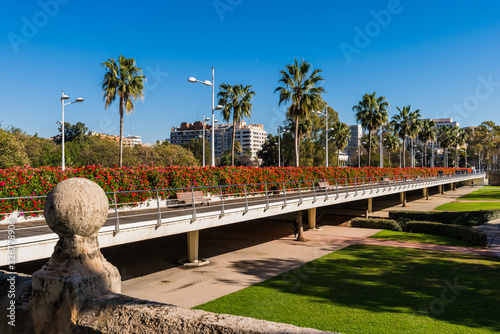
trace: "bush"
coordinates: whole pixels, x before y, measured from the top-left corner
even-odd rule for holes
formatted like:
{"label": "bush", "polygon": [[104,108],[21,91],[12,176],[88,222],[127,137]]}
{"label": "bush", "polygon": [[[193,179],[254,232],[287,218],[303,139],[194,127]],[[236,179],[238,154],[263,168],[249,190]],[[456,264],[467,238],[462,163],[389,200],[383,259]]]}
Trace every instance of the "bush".
{"label": "bush", "polygon": [[403,225],[397,221],[390,219],[358,218],[353,218],[351,221],[351,227],[369,228],[384,229],[395,231],[403,231]]}
{"label": "bush", "polygon": [[405,232],[439,235],[449,237],[468,242],[474,245],[481,246],[487,246],[487,237],[485,233],[481,231],[468,227],[458,225],[444,224],[432,222],[411,221],[406,223],[403,230]]}
{"label": "bush", "polygon": [[444,224],[452,224],[466,226],[474,226],[483,224],[489,221],[499,219],[500,217],[500,210],[482,210],[478,211],[448,212],[427,212],[405,211],[389,211],[389,218],[397,220],[408,220],[417,221],[436,222]]}

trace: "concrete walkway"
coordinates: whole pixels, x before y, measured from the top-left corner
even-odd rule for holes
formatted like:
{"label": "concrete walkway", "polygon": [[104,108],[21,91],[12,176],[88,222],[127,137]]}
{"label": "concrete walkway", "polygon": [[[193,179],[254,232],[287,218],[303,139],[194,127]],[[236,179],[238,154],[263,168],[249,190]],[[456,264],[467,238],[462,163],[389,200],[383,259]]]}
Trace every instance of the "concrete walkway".
{"label": "concrete walkway", "polygon": [[[290,222],[269,219],[237,224],[226,227],[200,231],[200,255],[210,261],[209,265],[202,267],[189,269],[173,264],[172,257],[179,259],[186,250],[177,248],[174,253],[169,255],[169,260],[150,262],[145,258],[142,267],[153,266],[150,270],[128,266],[128,255],[115,255],[115,264],[112,255],[105,255],[112,263],[118,266],[122,274],[122,293],[139,298],[186,307],[193,307],[247,287],[295,268],[310,261],[353,244],[363,244],[398,247],[494,256],[489,250],[450,246],[430,245],[417,243],[370,239],[366,239],[381,230],[343,227],[327,225],[330,221],[329,216],[341,213],[333,206],[324,210],[324,217],[319,222],[323,229],[319,231],[305,231],[307,242],[297,242],[291,233],[292,227]],[[456,190],[434,195],[428,200],[416,197],[408,202],[408,207],[404,208],[399,205],[389,206],[381,200],[374,201],[374,212],[370,215],[380,217],[387,217],[389,210],[408,210],[429,211],[442,204],[451,202],[463,195],[480,188],[463,187]],[[500,256],[499,242],[500,220],[483,226],[484,230],[492,241],[492,250]],[[185,236],[177,236],[172,243],[169,248],[185,244]],[[348,210],[364,211],[361,207],[346,208]],[[130,257],[138,258],[131,249]],[[162,253],[156,244],[155,251]]]}

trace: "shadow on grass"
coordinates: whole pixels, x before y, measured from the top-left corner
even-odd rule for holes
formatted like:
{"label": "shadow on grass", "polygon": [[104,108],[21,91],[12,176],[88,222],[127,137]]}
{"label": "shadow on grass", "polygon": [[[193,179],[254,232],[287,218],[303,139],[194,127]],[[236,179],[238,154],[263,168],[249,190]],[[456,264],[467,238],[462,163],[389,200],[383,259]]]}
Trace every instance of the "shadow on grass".
{"label": "shadow on grass", "polygon": [[[274,278],[256,285],[255,287],[274,290],[290,296],[303,298],[303,305],[289,305],[296,308],[298,313],[308,303],[316,304],[319,308],[324,304],[363,309],[374,313],[391,312],[425,316],[454,324],[496,331],[500,331],[500,321],[498,317],[500,306],[500,259],[481,257],[473,255],[423,251],[408,249],[361,245],[354,245],[298,267]],[[254,275],[259,278],[259,268],[271,263],[247,262],[239,264],[238,268],[247,275]],[[274,263],[277,268],[288,265],[288,261],[276,259]],[[262,307],[259,313],[266,314],[267,309]]]}

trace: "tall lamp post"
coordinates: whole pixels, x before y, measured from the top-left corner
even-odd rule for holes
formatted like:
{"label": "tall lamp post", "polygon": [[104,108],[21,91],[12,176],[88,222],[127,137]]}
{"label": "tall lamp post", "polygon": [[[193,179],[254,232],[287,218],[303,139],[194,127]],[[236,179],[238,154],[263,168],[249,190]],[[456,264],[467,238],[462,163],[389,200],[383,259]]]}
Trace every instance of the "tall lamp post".
{"label": "tall lamp post", "polygon": [[215,90],[214,71],[214,67],[212,67],[212,81],[209,80],[201,81],[193,77],[189,77],[187,80],[191,83],[200,83],[206,86],[211,86],[212,88],[212,110],[211,108],[212,114],[211,119],[212,123],[211,136],[211,165],[215,167],[215,143],[214,139],[215,135],[214,128],[215,118],[214,114],[215,110],[221,110],[224,108],[223,107],[219,105],[215,108]]}
{"label": "tall lamp post", "polygon": [[282,126],[278,127],[278,167],[281,167],[281,153],[280,142],[281,134],[290,132],[288,131],[290,130],[283,130]]}
{"label": "tall lamp post", "polygon": [[202,139],[203,142],[202,143],[203,147],[202,152],[202,158],[203,158],[202,162],[202,166],[205,167],[205,122],[210,120],[210,118],[205,118],[205,114],[203,114],[203,119],[202,126],[203,130]]}
{"label": "tall lamp post", "polygon": [[62,119],[61,123],[62,129],[62,169],[64,172],[65,168],[65,142],[64,113],[64,106],[72,104],[82,102],[85,100],[79,96],[75,101],[67,103],[63,102],[70,99],[70,97],[69,96],[64,94],[64,90],[63,89],[61,99],[60,99],[62,107]]}

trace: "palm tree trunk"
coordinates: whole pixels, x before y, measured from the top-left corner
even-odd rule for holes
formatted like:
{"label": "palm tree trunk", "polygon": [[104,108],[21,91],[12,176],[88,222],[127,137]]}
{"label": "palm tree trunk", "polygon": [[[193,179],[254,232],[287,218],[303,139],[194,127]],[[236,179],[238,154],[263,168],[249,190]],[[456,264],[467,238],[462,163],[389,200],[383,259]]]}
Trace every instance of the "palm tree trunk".
{"label": "palm tree trunk", "polygon": [[455,149],[455,167],[458,168],[459,166],[459,162],[458,149],[458,145]]}
{"label": "palm tree trunk", "polygon": [[119,110],[120,118],[120,125],[119,144],[119,167],[121,168],[123,165],[123,119],[124,105],[124,101],[123,97],[120,97],[120,106]]}
{"label": "palm tree trunk", "polygon": [[340,167],[340,149],[338,149],[337,152],[337,167]]}
{"label": "palm tree trunk", "polygon": [[[232,155],[231,153],[232,161],[232,166],[234,166],[234,162],[235,144],[235,139],[236,125],[236,121],[233,114],[233,125],[232,142]],[[234,111],[233,112],[234,114]]]}
{"label": "palm tree trunk", "polygon": [[295,149],[296,167],[299,167],[299,154],[300,156],[299,145],[298,131],[299,127],[299,116],[296,116],[295,119]]}
{"label": "palm tree trunk", "polygon": [[370,167],[371,166],[370,161],[371,163],[371,138],[372,134],[371,130],[369,130],[368,135],[369,146],[368,155],[368,163],[367,167]]}

